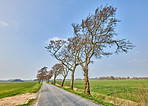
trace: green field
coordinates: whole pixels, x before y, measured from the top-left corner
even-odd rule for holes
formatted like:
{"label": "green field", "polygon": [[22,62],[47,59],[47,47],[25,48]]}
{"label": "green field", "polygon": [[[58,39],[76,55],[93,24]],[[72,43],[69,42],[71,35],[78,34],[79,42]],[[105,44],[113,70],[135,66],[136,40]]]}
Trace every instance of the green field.
{"label": "green field", "polygon": [[0,85],[0,100],[2,98],[16,95],[26,93],[28,92],[33,93],[37,92],[40,88],[41,86],[42,85],[37,83],[39,82],[10,82],[12,83],[8,82],[1,82]]}
{"label": "green field", "polygon": [[[106,99],[106,98],[110,99],[117,98],[127,100],[134,101],[132,102],[138,103],[143,101],[144,102],[148,102],[148,80],[93,80],[95,81],[90,81],[90,89],[93,97],[102,99]],[[84,81],[75,81],[74,84],[74,88],[77,88],[78,93],[79,92],[83,92],[84,88]],[[65,84],[65,86],[70,86],[70,81],[66,81]],[[56,83],[60,84],[61,82],[59,81]]]}

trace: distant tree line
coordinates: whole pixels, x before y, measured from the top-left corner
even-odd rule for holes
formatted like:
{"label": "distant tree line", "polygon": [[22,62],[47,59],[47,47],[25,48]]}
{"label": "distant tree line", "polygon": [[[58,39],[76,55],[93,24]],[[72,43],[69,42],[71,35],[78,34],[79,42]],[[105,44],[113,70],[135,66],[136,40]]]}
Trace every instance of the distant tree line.
{"label": "distant tree line", "polygon": [[23,80],[19,79],[11,79],[7,81],[14,82],[25,82]]}
{"label": "distant tree line", "polygon": [[[86,19],[83,19],[80,24],[73,23],[72,25],[74,33],[72,37],[71,37],[66,40],[51,40],[49,44],[46,48],[52,57],[53,57],[59,61],[60,65],[56,65],[52,67],[52,71],[53,71],[52,75],[54,75],[54,79],[53,84],[57,83],[56,82],[55,80],[57,76],[58,75],[62,73],[60,72],[66,72],[62,74],[63,76],[63,80],[65,79],[68,73],[68,71],[72,71],[71,78],[70,88],[73,89],[74,79],[74,74],[76,70],[77,66],[81,66],[82,70],[84,74],[84,82],[85,80],[84,87],[84,93],[86,94],[90,94],[89,77],[88,72],[89,72],[88,68],[90,63],[93,63],[93,59],[95,58],[99,59],[103,57],[104,56],[109,56],[115,53],[116,54],[123,52],[127,53],[128,50],[133,48],[134,47],[131,42],[125,39],[121,39],[117,38],[117,33],[115,32],[115,28],[117,23],[121,21],[115,18],[116,11],[116,8],[109,6],[105,5],[107,6],[101,6],[95,10],[95,13],[87,16]],[[39,80],[39,82],[42,80],[49,80],[46,76],[44,68],[40,70],[39,70],[37,76]],[[108,48],[112,48],[113,49],[108,49]],[[46,72],[48,73],[47,76],[50,72]]]}
{"label": "distant tree line", "polygon": [[141,79],[146,80],[148,80],[148,77],[131,77],[133,78],[127,77],[119,77],[109,76],[111,77],[108,76],[106,77],[100,77],[96,79],[101,80],[143,80]]}
{"label": "distant tree line", "polygon": [[[130,77],[132,78],[128,77],[117,77],[111,76],[108,76],[104,77],[99,77],[93,78],[89,78],[89,80],[148,80],[148,77]],[[85,79],[77,78],[74,80],[83,80]]]}

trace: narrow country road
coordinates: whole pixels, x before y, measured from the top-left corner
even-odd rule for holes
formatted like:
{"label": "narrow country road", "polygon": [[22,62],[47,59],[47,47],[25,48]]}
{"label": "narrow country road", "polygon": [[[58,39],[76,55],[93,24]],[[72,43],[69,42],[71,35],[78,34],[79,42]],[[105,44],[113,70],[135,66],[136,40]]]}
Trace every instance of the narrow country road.
{"label": "narrow country road", "polygon": [[100,106],[96,104],[89,100],[87,100],[81,97],[66,91],[53,85],[49,84],[48,84],[44,82],[42,86],[35,104],[37,106]]}

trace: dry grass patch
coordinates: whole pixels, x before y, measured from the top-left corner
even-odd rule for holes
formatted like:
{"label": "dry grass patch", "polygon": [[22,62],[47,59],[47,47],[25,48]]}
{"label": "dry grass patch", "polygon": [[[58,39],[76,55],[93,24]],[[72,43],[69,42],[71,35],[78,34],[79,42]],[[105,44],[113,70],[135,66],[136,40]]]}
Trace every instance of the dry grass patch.
{"label": "dry grass patch", "polygon": [[27,94],[16,95],[11,97],[7,97],[0,99],[0,106],[14,106],[18,105],[27,104],[27,102],[31,99],[35,99],[36,97],[36,93],[25,93]]}

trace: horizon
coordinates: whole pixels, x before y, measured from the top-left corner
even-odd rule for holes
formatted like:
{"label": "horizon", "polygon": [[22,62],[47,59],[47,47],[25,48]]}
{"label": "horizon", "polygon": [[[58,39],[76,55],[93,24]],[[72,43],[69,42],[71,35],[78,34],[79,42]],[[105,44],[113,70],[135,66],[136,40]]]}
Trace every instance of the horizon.
{"label": "horizon", "polygon": [[[7,81],[11,80],[18,79],[25,81],[32,81],[37,79],[23,79],[19,78],[15,78],[13,79],[0,79],[0,81]],[[135,76],[131,77],[127,76],[120,77],[116,76],[112,76],[115,78],[125,78],[129,77],[131,79],[135,77],[135,78],[148,78],[148,77],[139,77]],[[110,76],[102,76],[98,77],[89,77],[89,79],[94,78],[94,79],[97,78],[98,79],[102,77],[112,77]],[[84,80],[84,78],[76,77],[73,79],[75,80],[79,79]],[[62,78],[57,78],[57,80],[62,80]],[[66,80],[72,80],[70,78],[66,78]],[[52,80],[53,80],[53,78],[49,79]],[[139,80],[140,79],[138,79],[138,80]]]}

